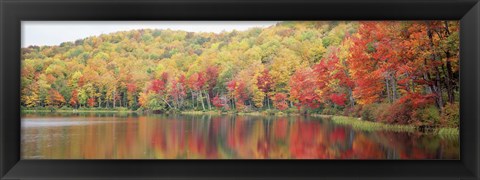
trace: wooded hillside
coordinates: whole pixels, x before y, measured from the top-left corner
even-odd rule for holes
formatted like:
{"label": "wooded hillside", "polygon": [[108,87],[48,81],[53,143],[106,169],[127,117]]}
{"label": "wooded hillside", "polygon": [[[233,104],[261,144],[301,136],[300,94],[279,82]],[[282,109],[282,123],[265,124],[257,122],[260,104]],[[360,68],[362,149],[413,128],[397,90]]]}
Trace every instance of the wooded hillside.
{"label": "wooded hillside", "polygon": [[260,111],[270,109],[303,113],[310,112],[329,114],[339,114],[361,117],[366,120],[381,121],[390,123],[458,127],[459,114],[459,21],[445,21],[315,22],[306,22],[282,22],[267,28],[255,28],[245,31],[214,33],[197,33],[181,31],[144,29],[100,35],[63,43],[58,46],[33,46],[22,48],[21,105],[30,108],[42,107],[101,108],[123,108],[155,111],[188,110]]}

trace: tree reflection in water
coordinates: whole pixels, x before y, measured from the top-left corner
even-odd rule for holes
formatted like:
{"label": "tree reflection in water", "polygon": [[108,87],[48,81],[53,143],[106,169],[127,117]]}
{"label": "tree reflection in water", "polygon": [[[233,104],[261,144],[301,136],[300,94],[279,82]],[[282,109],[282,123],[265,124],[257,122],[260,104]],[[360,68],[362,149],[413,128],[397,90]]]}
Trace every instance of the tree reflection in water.
{"label": "tree reflection in water", "polygon": [[157,115],[118,114],[98,113],[56,114],[52,113],[42,114],[25,114],[22,119],[22,157],[26,159],[459,159],[459,138],[446,138],[418,133],[402,133],[378,131],[374,132],[365,132],[354,130],[348,126],[336,125],[327,119],[295,116],[291,117],[283,117],[211,115],[171,115],[167,116]]}

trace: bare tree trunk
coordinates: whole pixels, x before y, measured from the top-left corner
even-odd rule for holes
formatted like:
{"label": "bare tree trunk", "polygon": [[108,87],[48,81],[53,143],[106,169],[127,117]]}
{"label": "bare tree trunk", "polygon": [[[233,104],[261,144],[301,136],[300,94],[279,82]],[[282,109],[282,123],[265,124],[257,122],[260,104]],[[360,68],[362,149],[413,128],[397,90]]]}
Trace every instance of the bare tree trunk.
{"label": "bare tree trunk", "polygon": [[165,98],[161,98],[168,106],[170,109],[174,109],[172,107],[168,102],[168,100],[167,102]]}
{"label": "bare tree trunk", "polygon": [[122,106],[127,107],[128,105],[128,99],[126,93],[127,92],[123,92],[122,94],[123,96],[123,100],[124,104],[123,102],[124,105]]}
{"label": "bare tree trunk", "polygon": [[122,98],[124,97],[120,98],[119,99],[119,106],[122,107]]}
{"label": "bare tree trunk", "polygon": [[205,92],[206,96],[207,104],[208,105],[208,109],[211,110],[210,96],[209,93]]}
{"label": "bare tree trunk", "polygon": [[202,106],[202,108],[205,112],[205,107],[203,97],[202,93],[203,95],[202,91],[199,91],[199,96]]}
{"label": "bare tree trunk", "polygon": [[113,108],[116,108],[116,90],[114,90],[113,93]]}
{"label": "bare tree trunk", "polygon": [[266,96],[267,100],[267,105],[269,110],[271,107],[270,108],[270,103],[268,95]]}
{"label": "bare tree trunk", "polygon": [[443,93],[441,87],[441,82],[440,73],[438,69],[437,69],[435,78],[436,84],[436,89],[438,96],[438,102],[439,108],[442,108],[444,106],[443,97]]}
{"label": "bare tree trunk", "polygon": [[195,106],[194,93],[192,89],[191,92],[192,104],[192,108],[195,109]]}
{"label": "bare tree trunk", "polygon": [[348,87],[348,95],[350,99],[351,107],[355,106],[355,98],[353,96],[353,92],[352,88]]}
{"label": "bare tree trunk", "polygon": [[388,78],[385,78],[385,80],[387,91],[386,89],[387,93],[387,96],[390,103],[393,102],[391,96],[390,91],[390,87]]}
{"label": "bare tree trunk", "polygon": [[394,73],[391,75],[392,81],[392,93],[393,101],[394,101],[398,98],[397,91],[397,83]]}

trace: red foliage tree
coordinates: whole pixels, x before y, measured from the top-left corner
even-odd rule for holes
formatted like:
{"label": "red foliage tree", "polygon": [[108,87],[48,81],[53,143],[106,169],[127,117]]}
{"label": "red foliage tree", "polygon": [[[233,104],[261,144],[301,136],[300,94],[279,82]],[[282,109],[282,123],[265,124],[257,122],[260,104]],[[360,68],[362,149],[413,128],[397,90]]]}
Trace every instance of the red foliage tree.
{"label": "red foliage tree", "polygon": [[83,87],[85,82],[84,78],[82,75],[78,80],[77,84],[78,86],[79,87]]}
{"label": "red foliage tree", "polygon": [[262,92],[266,93],[270,92],[273,84],[273,80],[268,70],[266,68],[261,74],[261,75],[257,77],[257,86]]}
{"label": "red foliage tree", "polygon": [[398,103],[404,104],[407,103],[411,103],[414,108],[422,108],[429,104],[431,104],[434,102],[435,98],[435,94],[431,93],[432,94],[411,93],[407,93],[407,94],[399,99],[398,98]]}
{"label": "red foliage tree", "polygon": [[344,106],[345,104],[346,99],[346,95],[345,94],[341,94],[342,93],[338,94],[331,94],[330,96],[330,100],[335,104],[339,106]]}
{"label": "red foliage tree", "polygon": [[290,96],[291,96],[299,101],[295,104],[297,108],[304,106],[312,108],[316,108],[320,105],[317,100],[319,99],[315,91],[316,91],[317,87],[314,85],[316,81],[314,73],[311,68],[307,68],[305,69],[300,69],[295,72],[290,81]]}
{"label": "red foliage tree", "polygon": [[63,95],[58,92],[58,91],[54,89],[50,89],[49,92],[49,96],[47,98],[47,104],[50,105],[62,106],[65,102],[65,99]]}
{"label": "red foliage tree", "polygon": [[135,93],[137,89],[137,86],[133,83],[128,83],[127,86],[127,92],[131,93]]}
{"label": "red foliage tree", "polygon": [[388,28],[386,27],[392,26],[391,22],[362,22],[360,25],[357,36],[352,37],[352,41],[354,45],[350,48],[351,56],[348,60],[350,65],[352,78],[356,85],[353,91],[353,96],[357,99],[359,104],[370,104],[378,101],[385,87],[384,83],[386,78],[390,80],[394,74],[392,69],[398,60],[393,46],[396,42],[388,33]]}
{"label": "red foliage tree", "polygon": [[186,89],[185,81],[185,77],[186,76],[182,75],[177,79],[172,80],[171,85],[172,86],[169,91],[169,95],[173,98],[173,101],[177,107],[181,106],[184,98],[185,98],[187,94]]}
{"label": "red foliage tree", "polygon": [[224,105],[221,100],[218,96],[216,96],[212,99],[212,103],[216,108],[220,108],[224,106]]}
{"label": "red foliage tree", "polygon": [[158,94],[166,90],[167,85],[168,81],[168,74],[169,73],[165,72],[161,74],[161,79],[156,79],[152,81],[150,86],[149,89],[149,90],[153,91]]}
{"label": "red foliage tree", "polygon": [[95,103],[95,98],[89,98],[87,102],[89,107],[94,107],[96,102]]}
{"label": "red foliage tree", "polygon": [[206,84],[209,95],[211,98],[213,95],[213,89],[216,85],[219,74],[219,68],[216,66],[208,66],[206,70],[205,71],[205,78]]}
{"label": "red foliage tree", "polygon": [[205,74],[202,72],[198,72],[193,74],[189,77],[188,82],[190,88],[195,91],[200,91],[205,86],[206,82]]}
{"label": "red foliage tree", "polygon": [[288,108],[288,105],[286,101],[287,97],[288,96],[284,93],[277,93],[273,98],[273,103],[274,105],[277,109],[282,111]]}
{"label": "red foliage tree", "polygon": [[72,107],[76,107],[78,103],[78,92],[77,90],[73,90],[71,94],[71,97],[69,103]]}
{"label": "red foliage tree", "polygon": [[153,91],[158,94],[159,93],[165,89],[165,84],[162,80],[158,79],[156,79],[151,82],[151,86],[148,88],[152,91]]}
{"label": "red foliage tree", "polygon": [[227,84],[227,90],[231,92],[233,92],[235,89],[237,81],[235,80],[230,80],[232,81],[228,81]]}
{"label": "red foliage tree", "polygon": [[248,95],[246,85],[243,81],[232,80],[228,82],[227,83],[227,88],[232,95],[235,99],[235,104],[237,109],[244,109],[245,107],[245,100],[249,99],[248,98]]}

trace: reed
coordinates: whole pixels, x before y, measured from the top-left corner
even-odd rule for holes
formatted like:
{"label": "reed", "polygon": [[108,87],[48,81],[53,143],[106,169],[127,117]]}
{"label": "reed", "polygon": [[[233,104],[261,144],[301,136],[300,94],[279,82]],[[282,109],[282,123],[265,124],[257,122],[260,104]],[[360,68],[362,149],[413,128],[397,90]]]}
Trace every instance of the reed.
{"label": "reed", "polygon": [[357,118],[341,116],[332,116],[332,121],[337,124],[346,125],[350,125],[354,129],[371,132],[374,131],[385,131],[404,132],[413,132],[417,129],[413,126],[409,125],[394,125],[377,122],[364,121]]}
{"label": "reed", "polygon": [[436,133],[437,134],[441,137],[444,138],[458,138],[459,136],[459,129],[457,128],[441,128],[437,130]]}

